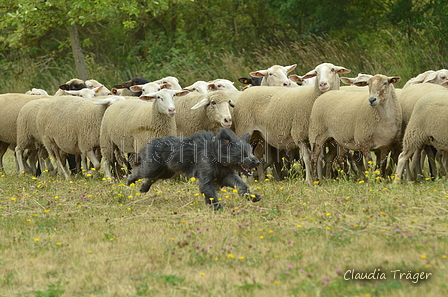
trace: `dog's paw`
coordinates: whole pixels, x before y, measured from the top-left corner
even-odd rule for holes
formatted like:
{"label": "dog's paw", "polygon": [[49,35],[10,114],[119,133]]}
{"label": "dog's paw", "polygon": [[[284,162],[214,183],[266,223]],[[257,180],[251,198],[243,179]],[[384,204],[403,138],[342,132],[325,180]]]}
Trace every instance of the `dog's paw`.
{"label": "dog's paw", "polygon": [[260,194],[250,193],[246,193],[245,196],[247,199],[253,201],[251,202],[256,202],[260,201],[263,196],[264,198],[264,195]]}

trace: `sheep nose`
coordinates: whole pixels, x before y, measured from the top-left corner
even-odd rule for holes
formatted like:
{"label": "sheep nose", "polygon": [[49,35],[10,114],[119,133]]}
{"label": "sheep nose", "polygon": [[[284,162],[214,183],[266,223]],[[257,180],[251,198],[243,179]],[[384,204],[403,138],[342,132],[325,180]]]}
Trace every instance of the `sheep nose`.
{"label": "sheep nose", "polygon": [[321,84],[320,82],[320,87],[325,87],[329,84],[326,82],[322,82]]}
{"label": "sheep nose", "polygon": [[283,86],[290,87],[291,83],[289,82],[285,82],[284,84],[283,82]]}
{"label": "sheep nose", "polygon": [[231,121],[233,120],[225,118],[224,121],[224,122],[229,124],[233,122]]}
{"label": "sheep nose", "polygon": [[169,108],[168,110],[169,114],[175,114],[176,112],[175,108]]}
{"label": "sheep nose", "polygon": [[372,106],[374,106],[376,102],[377,99],[374,97],[369,97],[369,104]]}

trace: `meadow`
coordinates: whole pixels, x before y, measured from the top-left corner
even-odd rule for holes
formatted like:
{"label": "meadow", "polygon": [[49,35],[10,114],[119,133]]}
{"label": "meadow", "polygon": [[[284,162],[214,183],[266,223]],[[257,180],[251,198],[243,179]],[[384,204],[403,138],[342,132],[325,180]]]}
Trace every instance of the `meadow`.
{"label": "meadow", "polygon": [[252,181],[252,191],[265,195],[260,202],[254,203],[241,198],[230,188],[222,189],[220,197],[225,209],[216,213],[207,208],[197,188],[197,181],[183,178],[158,182],[145,195],[138,192],[139,185],[125,186],[125,179],[103,178],[101,173],[75,176],[70,182],[44,172],[42,176],[19,175],[15,172],[12,151],[6,154],[5,172],[0,173],[0,223],[0,296],[312,296],[447,296],[448,259],[447,220],[448,184],[441,180],[405,184],[383,181],[374,170],[366,171],[367,181],[330,180],[320,185],[308,186],[298,174],[278,183],[270,177],[264,181]]}

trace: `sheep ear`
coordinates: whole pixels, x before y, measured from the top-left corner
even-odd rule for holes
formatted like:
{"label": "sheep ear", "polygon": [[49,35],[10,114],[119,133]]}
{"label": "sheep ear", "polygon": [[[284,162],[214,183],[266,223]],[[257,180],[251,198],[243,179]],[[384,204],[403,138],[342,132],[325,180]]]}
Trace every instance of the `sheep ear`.
{"label": "sheep ear", "polygon": [[78,90],[66,90],[65,92],[69,93],[67,94],[75,95],[79,95],[80,93],[80,91]]}
{"label": "sheep ear", "polygon": [[346,67],[339,66],[335,66],[337,73],[347,73],[351,72],[351,70],[344,68]]}
{"label": "sheep ear", "polygon": [[103,86],[99,86],[98,88],[94,89],[95,93],[99,93],[103,88],[105,86],[101,85]]}
{"label": "sheep ear", "polygon": [[191,109],[196,109],[209,105],[209,99],[207,98],[205,98],[203,99],[192,107]]}
{"label": "sheep ear", "polygon": [[286,71],[288,73],[292,71],[296,68],[297,64],[292,64],[294,65],[286,66],[284,68]]}
{"label": "sheep ear", "polygon": [[306,74],[303,77],[302,75],[302,80],[308,79],[316,76],[317,74],[316,70],[312,70]]}
{"label": "sheep ear", "polygon": [[434,72],[429,74],[425,77],[420,75],[415,78],[414,82],[428,82],[433,83],[435,79],[436,79],[438,74],[437,72]]}
{"label": "sheep ear", "polygon": [[238,78],[238,81],[243,84],[249,84],[251,83],[249,78],[243,77],[242,78]]}
{"label": "sheep ear", "polygon": [[231,100],[229,100],[229,105],[234,108],[235,107],[235,103]]}
{"label": "sheep ear", "polygon": [[260,71],[250,72],[249,74],[254,77],[265,77],[267,74],[267,70],[258,70]]}
{"label": "sheep ear", "polygon": [[174,94],[176,95],[174,96],[179,96],[179,97],[187,95],[189,93],[191,93],[187,90],[180,90]]}
{"label": "sheep ear", "polygon": [[299,75],[293,74],[295,75],[290,75],[288,78],[293,81],[297,83],[299,83],[303,82],[302,76],[301,78]]}
{"label": "sheep ear", "polygon": [[401,78],[399,77],[390,77],[388,78],[389,82],[390,83],[395,84],[399,82]]}
{"label": "sheep ear", "polygon": [[69,86],[66,84],[62,84],[64,85],[60,85],[59,88],[59,89],[64,90],[69,90]]}
{"label": "sheep ear", "polygon": [[244,134],[239,138],[244,142],[247,143],[249,143],[251,136],[249,133],[246,133]]}
{"label": "sheep ear", "polygon": [[345,83],[346,84],[352,84],[352,79],[350,78],[344,77],[340,77],[341,82]]}
{"label": "sheep ear", "polygon": [[143,90],[143,85],[133,85],[135,86],[131,86],[129,89],[133,92],[142,92]]}
{"label": "sheep ear", "polygon": [[359,87],[367,86],[368,84],[368,82],[366,81],[362,81],[353,83],[355,85]]}

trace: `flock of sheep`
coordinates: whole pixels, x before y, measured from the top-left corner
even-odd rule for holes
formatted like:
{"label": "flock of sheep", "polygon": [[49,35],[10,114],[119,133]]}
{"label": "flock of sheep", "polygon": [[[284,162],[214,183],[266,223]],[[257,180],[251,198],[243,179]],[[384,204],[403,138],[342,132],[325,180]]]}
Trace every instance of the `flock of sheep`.
{"label": "flock of sheep", "polygon": [[[43,90],[33,89],[25,94],[9,93],[0,96],[0,170],[4,171],[2,159],[8,148],[15,150],[18,172],[36,174],[38,168],[63,175],[69,180],[72,171],[67,166],[67,155],[76,155],[77,165],[75,170],[80,168],[99,171],[102,163],[105,176],[117,175],[121,168],[126,167],[131,170],[135,156],[149,140],[164,136],[190,136],[202,130],[214,131],[221,127],[233,129],[238,136],[250,132],[255,155],[264,161],[258,168],[258,178],[262,179],[268,166],[272,166],[278,177],[287,164],[280,164],[286,160],[299,159],[305,168],[305,179],[309,184],[333,176],[335,167],[349,174],[364,176],[366,162],[371,161],[373,152],[383,175],[395,175],[396,180],[402,179],[405,169],[407,180],[422,178],[422,162],[427,156],[433,178],[437,177],[436,159],[448,173],[448,133],[444,131],[445,116],[448,112],[448,70],[428,71],[410,79],[402,89],[394,88],[401,78],[382,75],[359,74],[356,78],[339,77],[351,70],[329,63],[322,63],[304,75],[288,75],[297,66],[273,66],[268,69],[251,72],[251,77],[238,80],[249,85],[239,91],[230,80],[199,81],[182,89],[176,77],[168,77],[152,82],[140,77],[134,78],[110,90],[95,80],[72,79],[60,87],[53,97]],[[340,86],[341,81],[351,86]]]}

